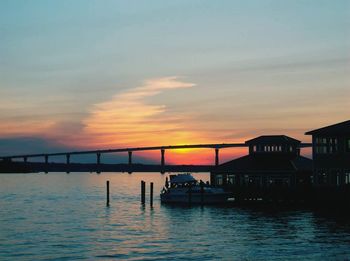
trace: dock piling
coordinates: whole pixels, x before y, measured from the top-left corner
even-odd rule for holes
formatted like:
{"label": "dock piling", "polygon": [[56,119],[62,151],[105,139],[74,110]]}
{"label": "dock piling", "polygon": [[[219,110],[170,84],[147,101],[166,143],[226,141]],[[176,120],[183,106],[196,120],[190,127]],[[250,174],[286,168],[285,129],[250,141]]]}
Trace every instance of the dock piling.
{"label": "dock piling", "polygon": [[142,180],[141,183],[141,203],[144,204],[145,204],[145,199],[146,187],[145,189],[146,182]]}
{"label": "dock piling", "polygon": [[109,182],[107,179],[106,184],[107,194],[106,195],[107,199],[106,197],[106,206],[109,207],[110,205],[110,193],[109,186]]}
{"label": "dock piling", "polygon": [[153,182],[151,182],[150,185],[150,206],[153,207]]}

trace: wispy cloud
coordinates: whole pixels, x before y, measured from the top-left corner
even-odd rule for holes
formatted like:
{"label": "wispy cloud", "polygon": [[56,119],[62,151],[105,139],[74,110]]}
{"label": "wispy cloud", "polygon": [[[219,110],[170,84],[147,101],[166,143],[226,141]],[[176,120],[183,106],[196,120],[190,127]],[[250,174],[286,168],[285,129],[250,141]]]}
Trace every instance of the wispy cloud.
{"label": "wispy cloud", "polygon": [[[186,89],[194,87],[194,83],[182,81],[177,77],[173,76],[169,77],[157,78],[144,81],[142,85],[119,93],[113,96],[110,100],[93,105],[89,114],[82,122],[82,127],[80,132],[58,139],[69,141],[66,145],[89,148],[107,148],[130,147],[183,144],[200,143],[204,143],[208,142],[207,132],[198,130],[194,127],[195,123],[191,113],[181,112],[183,113],[172,112],[165,102],[159,102],[159,97],[154,97],[161,95],[165,92],[172,92],[173,99],[179,99],[177,93]],[[181,150],[176,152],[168,151],[167,163],[171,163],[211,163],[213,159],[212,151]],[[157,160],[160,152],[156,151],[145,154],[139,153],[143,157]]]}
{"label": "wispy cloud", "polygon": [[7,137],[30,136],[39,136],[44,133],[48,133],[48,130],[52,129],[55,124],[55,120],[44,120],[46,121],[31,119],[23,119],[15,121],[16,120],[11,119],[7,120],[5,119],[0,122],[0,136],[3,137]]}
{"label": "wispy cloud", "polygon": [[172,76],[147,80],[140,86],[115,95],[110,100],[94,105],[89,116],[83,122],[83,135],[90,138],[90,145],[101,147],[109,146],[136,146],[145,145],[185,143],[195,140],[200,140],[199,136],[188,128],[184,128],[188,119],[186,115],[173,115],[166,113],[168,109],[165,104],[154,104],[149,100],[153,97],[167,91],[178,89],[184,89],[194,87],[194,83],[181,81],[178,77]]}
{"label": "wispy cloud", "polygon": [[[12,119],[2,123],[3,128],[2,135],[6,137],[6,132],[10,137],[21,136],[40,137],[47,141],[51,148],[65,148],[70,151],[75,148],[88,149],[149,146],[182,144],[205,143],[213,142],[213,133],[206,128],[198,128],[198,123],[190,107],[186,110],[177,110],[175,106],[167,107],[169,97],[162,102],[162,95],[170,96],[180,104],[186,89],[193,88],[196,84],[182,80],[178,77],[172,76],[145,80],[142,85],[118,93],[106,101],[94,104],[88,112],[80,116],[85,116],[82,120],[76,121],[67,119],[66,121],[56,117],[47,122],[44,117],[29,117],[28,121],[16,120]],[[167,163],[191,164],[196,163],[212,163],[213,158],[213,150],[178,150],[176,151],[167,151]],[[160,152],[136,153],[141,157],[158,160]],[[34,151],[36,146],[31,146]]]}

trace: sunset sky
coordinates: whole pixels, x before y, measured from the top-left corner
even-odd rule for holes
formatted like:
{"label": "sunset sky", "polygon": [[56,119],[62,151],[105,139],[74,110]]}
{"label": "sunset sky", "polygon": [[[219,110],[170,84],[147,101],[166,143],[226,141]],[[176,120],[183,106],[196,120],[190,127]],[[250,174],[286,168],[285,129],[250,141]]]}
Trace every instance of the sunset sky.
{"label": "sunset sky", "polygon": [[[0,0],[0,155],[72,150],[200,143],[218,143],[241,142],[259,135],[272,134],[285,134],[309,143],[311,137],[303,135],[305,131],[350,119],[350,0],[296,0],[284,1],[276,0],[220,1],[202,0],[142,1],[72,0],[68,1],[28,0]],[[167,153],[167,163],[213,163],[215,153],[211,150],[183,151]],[[159,160],[159,151],[151,154],[139,153],[139,161]],[[245,153],[245,151],[230,149],[223,153],[222,161]]]}

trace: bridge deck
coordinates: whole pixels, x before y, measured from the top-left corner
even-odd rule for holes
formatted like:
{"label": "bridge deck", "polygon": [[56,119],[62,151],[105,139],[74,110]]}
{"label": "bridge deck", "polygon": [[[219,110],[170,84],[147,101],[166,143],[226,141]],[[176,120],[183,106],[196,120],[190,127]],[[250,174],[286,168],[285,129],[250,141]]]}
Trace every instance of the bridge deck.
{"label": "bridge deck", "polygon": [[[215,149],[227,148],[240,147],[249,147],[244,143],[223,143],[219,144],[205,144],[183,145],[172,145],[164,146],[142,147],[110,149],[95,150],[77,151],[63,152],[51,153],[29,154],[16,155],[4,156],[0,156],[0,159],[5,160],[5,159],[26,158],[40,157],[57,156],[72,155],[95,154],[113,153],[118,152],[125,152],[142,151],[157,150],[190,149],[204,148]],[[300,148],[310,147],[313,145],[310,143],[300,143]]]}

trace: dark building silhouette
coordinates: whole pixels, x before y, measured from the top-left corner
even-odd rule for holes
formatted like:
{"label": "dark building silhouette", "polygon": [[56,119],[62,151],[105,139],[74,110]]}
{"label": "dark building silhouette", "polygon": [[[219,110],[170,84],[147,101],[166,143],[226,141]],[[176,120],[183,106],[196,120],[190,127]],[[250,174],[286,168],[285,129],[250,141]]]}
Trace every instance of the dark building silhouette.
{"label": "dark building silhouette", "polygon": [[301,156],[299,147],[301,143],[300,141],[284,135],[272,135],[268,136],[261,136],[244,142],[249,146],[249,154],[234,160],[222,164],[218,166],[211,171],[211,184],[218,186],[235,187],[258,187],[262,188],[273,187],[294,187],[299,184],[310,185],[310,177],[312,174],[312,160]]}
{"label": "dark building silhouette", "polygon": [[339,123],[304,133],[307,135],[312,135],[313,153],[313,183],[317,186],[329,186],[336,187],[350,184],[350,120]]}

